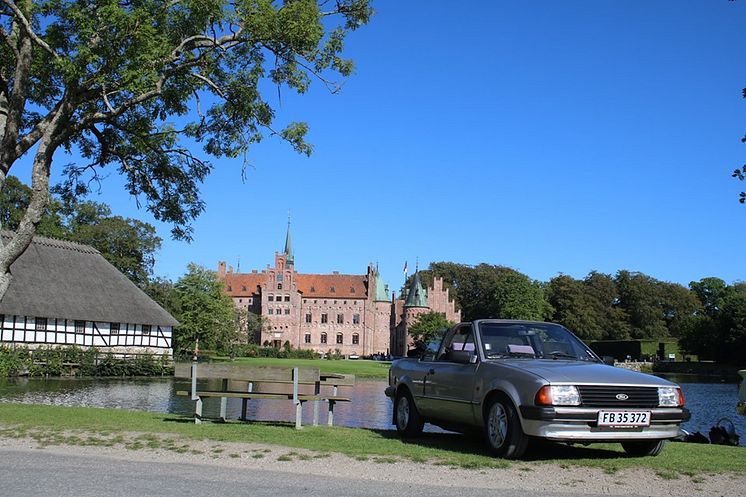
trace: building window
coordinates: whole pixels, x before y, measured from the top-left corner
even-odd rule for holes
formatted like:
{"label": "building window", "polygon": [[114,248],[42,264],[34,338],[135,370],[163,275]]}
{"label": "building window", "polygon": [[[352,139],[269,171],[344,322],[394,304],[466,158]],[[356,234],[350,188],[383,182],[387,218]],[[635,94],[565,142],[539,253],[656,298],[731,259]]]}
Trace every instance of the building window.
{"label": "building window", "polygon": [[311,293],[315,293],[316,291],[314,286],[311,286],[310,291]]}
{"label": "building window", "polygon": [[353,324],[360,324],[360,314],[353,314]]}
{"label": "building window", "polygon": [[242,286],[242,291],[245,291],[243,292],[247,291],[247,287],[246,286]]}
{"label": "building window", "polygon": [[322,333],[320,336],[320,343],[325,344],[327,343],[327,335],[326,333]]}
{"label": "building window", "polygon": [[288,315],[290,314],[290,310],[291,309],[287,308],[284,310],[284,314]]}
{"label": "building window", "polygon": [[352,336],[352,344],[354,345],[358,345],[359,343],[359,334],[355,333]]}
{"label": "building window", "polygon": [[119,335],[120,331],[120,323],[110,323],[110,335]]}
{"label": "building window", "polygon": [[274,295],[269,295],[268,297],[268,301],[271,302],[275,301],[274,300]]}
{"label": "building window", "polygon": [[277,290],[282,290],[282,283],[277,283]]}
{"label": "building window", "polygon": [[142,325],[142,334],[145,335],[150,335],[151,333],[152,328],[151,325]]}
{"label": "building window", "polygon": [[356,291],[354,287],[350,287],[350,293],[354,294]]}
{"label": "building window", "polygon": [[309,344],[311,343],[311,335],[310,333],[306,333],[304,336],[304,343]]}
{"label": "building window", "polygon": [[330,288],[330,292],[332,293],[336,293],[336,290],[334,286],[333,286],[331,287]]}
{"label": "building window", "polygon": [[344,315],[342,314],[338,314],[337,317],[337,324],[343,324],[344,322]]}
{"label": "building window", "polygon": [[322,313],[321,316],[321,322],[322,324],[326,324],[328,321],[328,316],[326,313]]}
{"label": "building window", "polygon": [[45,331],[47,327],[47,318],[44,318],[39,317],[35,318],[35,329],[39,331]]}
{"label": "building window", "polygon": [[79,320],[75,320],[75,324],[74,325],[75,329],[75,333],[83,334],[85,331],[85,321]]}
{"label": "building window", "polygon": [[305,323],[311,323],[312,321],[312,315],[309,313],[305,315]]}
{"label": "building window", "polygon": [[290,296],[288,295],[286,295],[284,300],[286,301],[284,302],[290,302]]}
{"label": "building window", "polygon": [[336,343],[339,344],[343,344],[343,335],[342,333],[338,333],[336,336]]}
{"label": "building window", "polygon": [[232,287],[229,285],[228,284],[227,291],[230,292],[232,291]]}
{"label": "building window", "polygon": [[252,304],[253,302],[253,298],[248,298],[247,300],[248,304]]}
{"label": "building window", "polygon": [[274,315],[274,310],[273,308],[269,308],[268,310],[268,314],[272,315],[273,313]]}

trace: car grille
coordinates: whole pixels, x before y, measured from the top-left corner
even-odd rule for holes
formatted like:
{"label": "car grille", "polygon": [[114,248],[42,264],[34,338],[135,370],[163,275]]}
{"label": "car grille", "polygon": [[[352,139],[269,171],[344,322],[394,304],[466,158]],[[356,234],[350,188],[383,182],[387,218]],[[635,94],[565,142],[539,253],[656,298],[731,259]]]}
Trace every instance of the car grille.
{"label": "car grille", "polygon": [[[607,386],[581,385],[577,387],[580,394],[582,406],[591,407],[616,408],[650,408],[657,407],[659,402],[657,387],[621,386]],[[617,394],[625,394],[628,398],[624,400],[617,399]]]}

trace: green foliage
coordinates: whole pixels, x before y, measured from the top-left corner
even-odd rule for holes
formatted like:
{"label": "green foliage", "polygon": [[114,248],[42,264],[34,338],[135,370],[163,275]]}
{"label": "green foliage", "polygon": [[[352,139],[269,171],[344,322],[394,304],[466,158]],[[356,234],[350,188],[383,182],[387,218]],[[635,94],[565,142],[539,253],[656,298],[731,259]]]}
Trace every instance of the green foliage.
{"label": "green foliage", "polygon": [[442,336],[443,331],[452,327],[455,323],[448,321],[443,313],[435,312],[428,312],[419,315],[415,323],[408,329],[408,333],[416,343],[422,344],[426,344],[438,339]]}
{"label": "green foliage", "polygon": [[161,356],[150,354],[141,354],[129,359],[119,358],[110,353],[102,353],[94,348],[82,348],[74,346],[56,347],[41,347],[32,350],[27,347],[18,347],[0,346],[0,377],[9,377],[23,374],[33,376],[159,376],[172,373],[171,359],[167,353]]}
{"label": "green foliage", "polygon": [[269,346],[261,346],[254,344],[241,345],[237,346],[233,349],[234,355],[238,357],[257,358],[255,357],[266,358],[293,359],[319,359],[319,354],[309,349],[302,349],[294,348],[288,343],[286,347],[279,349]]}
{"label": "green foliage", "polygon": [[424,283],[429,286],[432,282],[433,276],[442,277],[446,286],[460,309],[465,320],[471,320],[483,318],[503,318],[544,320],[551,316],[551,307],[544,296],[544,292],[540,284],[531,280],[526,276],[510,268],[482,263],[475,266],[446,262],[437,262],[431,264],[428,270],[420,272]]}
{"label": "green foliage", "polygon": [[[309,154],[312,148],[305,142],[307,124],[293,122],[277,128],[274,110],[262,92],[275,96],[282,87],[304,94],[314,79],[320,81],[333,93],[341,87],[332,78],[351,75],[353,63],[341,56],[347,33],[367,23],[373,13],[368,0],[298,0],[279,2],[268,0],[208,0],[177,2],[161,0],[80,2],[75,0],[39,0],[16,12],[4,6],[0,26],[5,34],[0,43],[0,104],[7,119],[0,119],[0,133],[5,149],[0,156],[0,169],[6,172],[34,146],[35,173],[48,178],[51,158],[58,147],[76,151],[84,163],[67,165],[65,190],[70,198],[86,192],[91,179],[99,179],[103,168],[114,166],[123,177],[127,193],[139,197],[157,220],[172,223],[174,238],[190,239],[190,222],[205,209],[198,188],[213,166],[194,151],[200,145],[205,156],[240,157],[267,135],[283,138],[298,152]],[[19,18],[29,29],[19,28]]]}
{"label": "green foliage", "polygon": [[[142,286],[146,285],[152,273],[155,262],[155,252],[160,249],[161,239],[156,234],[155,226],[134,219],[111,215],[111,210],[106,204],[61,196],[55,188],[56,193],[47,207],[37,228],[37,234],[89,245],[95,248],[115,267],[136,284]],[[0,192],[0,220],[4,229],[17,230],[23,214],[29,206],[32,190],[13,176],[9,176]]]}
{"label": "green foliage", "polygon": [[223,284],[218,278],[216,273],[190,262],[186,274],[175,283],[175,317],[180,323],[174,331],[174,344],[175,353],[180,354],[188,353],[194,349],[195,343],[198,339],[200,349],[215,350],[222,353],[229,353],[234,345],[240,342],[240,323],[238,313],[231,299],[223,292]]}

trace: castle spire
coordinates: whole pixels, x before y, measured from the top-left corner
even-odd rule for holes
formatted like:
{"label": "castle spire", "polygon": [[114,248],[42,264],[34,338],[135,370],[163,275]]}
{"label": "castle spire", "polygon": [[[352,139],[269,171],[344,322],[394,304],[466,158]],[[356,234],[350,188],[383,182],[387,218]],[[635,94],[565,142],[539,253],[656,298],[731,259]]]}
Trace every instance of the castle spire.
{"label": "castle spire", "polygon": [[292,247],[292,243],[290,227],[291,222],[289,214],[288,217],[288,221],[286,237],[284,252],[283,252],[286,257],[286,263],[289,265],[294,265],[294,257]]}
{"label": "castle spire", "polygon": [[428,307],[427,300],[427,295],[425,289],[423,288],[419,272],[417,268],[412,281],[408,289],[406,300],[404,306],[405,308],[410,307]]}

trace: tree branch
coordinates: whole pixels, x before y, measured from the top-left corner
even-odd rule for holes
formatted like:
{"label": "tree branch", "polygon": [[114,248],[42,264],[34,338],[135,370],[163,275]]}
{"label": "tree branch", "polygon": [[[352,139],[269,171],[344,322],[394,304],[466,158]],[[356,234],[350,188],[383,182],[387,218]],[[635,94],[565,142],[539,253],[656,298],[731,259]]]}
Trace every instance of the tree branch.
{"label": "tree branch", "polygon": [[4,3],[12,10],[16,18],[31,39],[38,45],[54,57],[57,58],[59,57],[57,53],[43,40],[34,32],[29,21],[22,12],[15,4],[15,3],[8,0],[0,0]]}

